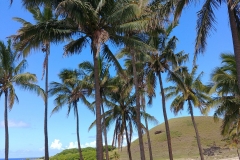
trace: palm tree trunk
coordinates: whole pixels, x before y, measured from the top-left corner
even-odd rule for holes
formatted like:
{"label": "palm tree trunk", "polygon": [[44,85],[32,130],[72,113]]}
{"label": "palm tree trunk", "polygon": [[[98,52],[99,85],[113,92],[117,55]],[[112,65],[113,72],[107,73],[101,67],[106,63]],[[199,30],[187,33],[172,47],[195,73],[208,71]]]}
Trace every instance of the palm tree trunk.
{"label": "palm tree trunk", "polygon": [[8,91],[3,92],[5,93],[5,109],[4,114],[5,128],[5,160],[8,160],[9,148],[9,139],[8,124],[8,108],[7,104],[8,96]]}
{"label": "palm tree trunk", "polygon": [[[240,90],[240,40],[238,34],[239,34],[238,31],[235,19],[235,15],[234,10],[231,10],[231,3],[228,3],[228,11],[230,23],[230,25],[232,36],[234,52],[236,62],[237,76],[238,89]],[[240,155],[239,157],[238,148],[237,151],[239,159],[240,160]],[[239,111],[240,113],[240,108]]]}
{"label": "palm tree trunk", "polygon": [[102,106],[103,120],[104,135],[105,141],[105,146],[106,160],[109,160],[108,146],[107,137],[107,132],[106,128],[105,117],[104,112],[105,114],[103,104]]}
{"label": "palm tree trunk", "polygon": [[117,122],[115,125],[113,137],[112,144],[112,148],[114,146],[116,149],[116,137],[117,139],[116,132],[116,128]]}
{"label": "palm tree trunk", "polygon": [[[126,136],[127,144],[127,148],[128,152],[129,160],[132,160],[131,149],[131,144],[128,134],[126,123],[125,124],[125,128]],[[126,122],[126,121],[125,120],[125,122]]]}
{"label": "palm tree trunk", "polygon": [[[146,130],[148,143],[149,153],[150,160],[153,160],[153,158],[151,144],[150,136],[148,126],[148,122],[146,116],[145,119]],[[146,113],[145,108],[144,106],[143,110],[145,114]]]}
{"label": "palm tree trunk", "polygon": [[192,121],[195,131],[198,145],[199,151],[200,156],[201,160],[205,160],[204,159],[203,153],[201,145],[200,138],[198,131],[197,126],[195,122],[195,119],[194,118],[192,105],[189,99],[188,101],[189,109]]}
{"label": "palm tree trunk", "polygon": [[[150,136],[148,126],[148,121],[146,117],[144,118],[145,122],[146,129],[148,144],[149,152],[149,156],[150,160],[153,160],[153,158],[151,144]],[[145,106],[146,108],[145,103],[145,97],[143,93],[141,96],[141,105],[143,109],[143,112],[146,113]]]}
{"label": "palm tree trunk", "polygon": [[238,89],[240,90],[240,40],[238,36],[238,31],[236,23],[234,14],[234,10],[231,10],[231,4],[232,3],[228,4],[228,11],[230,23],[230,25],[232,36],[234,52],[235,57],[236,61],[237,71]]}
{"label": "palm tree trunk", "polygon": [[239,152],[237,147],[237,152],[239,160],[240,160],[240,157]]}
{"label": "palm tree trunk", "polygon": [[50,51],[50,47],[49,43],[46,43],[46,59],[45,64],[46,62],[46,66],[45,70],[46,69],[45,90],[45,104],[44,119],[44,128],[45,144],[45,160],[49,160],[49,156],[48,141],[48,58]]}
{"label": "palm tree trunk", "polygon": [[99,38],[101,33],[98,33],[101,31],[96,31],[96,32],[92,40],[92,42],[91,46],[93,53],[94,69],[95,85],[94,83],[95,88],[95,92],[96,116],[96,134],[97,136],[96,141],[96,145],[97,149],[96,152],[97,152],[96,156],[97,160],[103,160],[103,152],[102,135],[101,118],[101,101],[100,90],[99,73],[98,57],[99,55],[99,44],[100,46]]}
{"label": "palm tree trunk", "polygon": [[74,104],[75,109],[76,119],[76,126],[77,124],[76,129],[77,136],[78,148],[79,152],[80,160],[84,160],[82,153],[80,142],[79,129],[79,121],[78,110],[77,103]]}
{"label": "palm tree trunk", "polygon": [[145,156],[143,140],[142,135],[141,121],[140,116],[140,98],[138,84],[137,74],[136,70],[135,59],[136,61],[135,55],[133,51],[130,51],[132,56],[133,73],[133,77],[135,89],[136,99],[136,111],[137,115],[136,117],[138,133],[139,143],[140,148],[140,152],[141,160],[145,160]]}
{"label": "palm tree trunk", "polygon": [[168,121],[166,110],[165,94],[164,92],[163,85],[162,81],[161,74],[160,72],[156,73],[158,74],[160,86],[161,93],[162,99],[162,106],[164,118],[165,124],[166,133],[168,146],[169,158],[171,160],[173,160],[172,150],[171,141],[170,131]]}

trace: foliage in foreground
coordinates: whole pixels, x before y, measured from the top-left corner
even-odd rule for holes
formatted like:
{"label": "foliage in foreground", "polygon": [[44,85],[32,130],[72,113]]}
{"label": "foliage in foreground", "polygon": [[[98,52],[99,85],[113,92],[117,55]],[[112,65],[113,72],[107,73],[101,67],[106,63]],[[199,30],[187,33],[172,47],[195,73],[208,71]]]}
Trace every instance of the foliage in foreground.
{"label": "foliage in foreground", "polygon": [[[61,152],[50,158],[52,160],[66,160],[64,159],[73,160],[79,160],[79,156],[78,149],[76,148],[72,148],[74,149],[68,149],[64,150]],[[84,148],[83,147],[82,152],[84,159],[91,160],[96,160],[96,150],[95,148],[87,147],[88,148]]]}
{"label": "foliage in foreground", "polygon": [[[64,150],[61,152],[50,158],[50,160],[79,160],[79,156],[78,149],[76,148],[72,148],[74,149],[68,149]],[[96,160],[96,149],[91,147],[86,147],[88,148],[82,148],[83,159],[84,158],[86,160]],[[114,149],[114,148],[111,147],[113,146],[108,146],[108,150],[110,151]],[[104,149],[105,151],[105,146]]]}

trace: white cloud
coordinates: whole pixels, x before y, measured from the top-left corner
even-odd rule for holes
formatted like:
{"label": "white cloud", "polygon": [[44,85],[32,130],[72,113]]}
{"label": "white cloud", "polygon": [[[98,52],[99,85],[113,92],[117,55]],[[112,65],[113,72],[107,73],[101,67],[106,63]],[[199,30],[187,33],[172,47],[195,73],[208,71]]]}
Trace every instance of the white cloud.
{"label": "white cloud", "polygon": [[[95,148],[96,146],[96,141],[94,141],[90,142],[88,144],[88,142],[84,144],[81,144],[81,148],[91,147]],[[78,146],[77,141],[73,142],[70,142],[69,145],[65,147],[66,149],[77,148],[78,148]],[[123,146],[127,146],[126,137],[124,134]],[[132,142],[138,138],[138,136],[133,135],[132,138]],[[112,141],[111,139],[109,142],[108,140],[108,144],[112,144]],[[103,144],[104,145],[105,145],[104,141]],[[111,143],[109,143],[110,141]]]}
{"label": "white cloud", "polygon": [[[92,142],[86,143],[81,145],[81,148],[92,147],[96,147],[96,141],[94,141]],[[65,147],[68,149],[74,148],[78,148],[78,146],[77,141],[73,142],[70,142],[68,146]]]}
{"label": "white cloud", "polygon": [[[29,127],[29,124],[26,123],[22,121],[18,121],[10,120],[8,122],[8,127],[15,128],[22,128]],[[4,127],[5,125],[4,126],[4,121],[1,121],[0,123],[0,127]]]}
{"label": "white cloud", "polygon": [[82,148],[91,147],[96,147],[96,141],[92,141],[94,142],[86,143],[83,145],[81,145]]}
{"label": "white cloud", "polygon": [[67,145],[67,149],[76,148],[78,148],[77,141],[75,142],[70,142],[68,147]]}
{"label": "white cloud", "polygon": [[62,143],[59,141],[61,140],[55,139],[51,144],[50,148],[52,149],[56,149],[60,150],[64,148],[62,148]]}

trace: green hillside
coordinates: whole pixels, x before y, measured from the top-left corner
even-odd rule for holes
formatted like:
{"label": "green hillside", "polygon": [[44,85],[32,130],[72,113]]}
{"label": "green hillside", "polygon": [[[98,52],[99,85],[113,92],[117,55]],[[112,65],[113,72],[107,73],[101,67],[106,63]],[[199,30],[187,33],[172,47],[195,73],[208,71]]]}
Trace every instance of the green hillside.
{"label": "green hillside", "polygon": [[[52,160],[79,160],[79,156],[78,149],[74,148],[72,149],[68,149],[64,150],[61,152],[50,158]],[[89,160],[96,160],[96,150],[95,148],[87,147],[88,148],[83,148],[82,151],[84,159]]]}
{"label": "green hillside", "polygon": [[[195,134],[191,119],[190,117],[183,117],[179,118],[169,119],[169,124],[171,132],[173,153],[174,159],[179,159],[184,160],[189,159],[198,159],[199,156]],[[201,139],[202,146],[204,150],[207,150],[209,154],[214,154],[214,156],[207,156],[206,154],[206,159],[217,159],[233,157],[237,157],[237,153],[235,148],[230,149],[222,139],[223,139],[220,133],[221,120],[217,123],[213,122],[213,117],[201,116],[195,118]],[[167,142],[164,123],[163,123],[151,129],[150,132],[153,154],[154,160],[168,160],[168,151]],[[52,157],[51,156],[51,160],[77,160],[79,157],[77,149],[68,149],[59,153]],[[96,148],[83,148],[82,150],[85,160],[95,160],[96,154]],[[137,139],[132,144],[131,148],[133,160],[140,160],[139,148],[139,144]],[[127,148],[123,146],[122,151],[117,151],[120,155],[120,160],[128,160]],[[144,135],[143,137],[145,146],[146,160],[149,157],[148,152],[148,147],[146,135]],[[164,131],[159,134],[155,134],[156,131]],[[117,149],[116,148],[110,155],[114,153]]]}
{"label": "green hillside", "polygon": [[[77,148],[72,148],[74,149],[66,149],[55,155],[51,157],[50,156],[50,160],[79,160],[79,153]],[[83,159],[84,158],[86,160],[96,160],[96,148],[88,147],[86,148],[82,148]],[[115,147],[110,146],[108,146],[108,150],[110,151],[116,148],[113,148]],[[104,152],[105,150],[105,146],[104,146],[103,150],[104,148]]]}
{"label": "green hillside", "polygon": [[[169,121],[170,131],[171,129],[172,144],[174,159],[184,159],[191,158],[196,159],[199,157],[198,152],[197,143],[194,130],[191,119],[190,117],[183,117],[179,118],[170,119]],[[228,147],[224,141],[222,141],[222,137],[220,133],[221,120],[217,123],[213,122],[213,117],[201,116],[195,118],[201,138],[202,148],[210,150],[210,146],[211,147],[217,146],[214,148],[217,149],[214,154],[214,156],[206,156],[207,159],[217,159],[229,157],[237,157],[236,149],[228,149]],[[165,131],[165,127],[164,123],[163,123],[151,129],[150,132],[153,154],[154,160],[168,159],[168,153],[167,140]],[[139,148],[139,144],[137,139],[132,144],[131,149],[134,160],[140,159]],[[127,153],[127,149],[125,146],[119,153],[122,160],[127,160],[128,158]],[[148,151],[148,147],[146,135],[144,135],[144,142],[146,157],[149,158]],[[155,134],[156,131],[163,131],[163,133]],[[221,148],[219,151],[217,147]]]}

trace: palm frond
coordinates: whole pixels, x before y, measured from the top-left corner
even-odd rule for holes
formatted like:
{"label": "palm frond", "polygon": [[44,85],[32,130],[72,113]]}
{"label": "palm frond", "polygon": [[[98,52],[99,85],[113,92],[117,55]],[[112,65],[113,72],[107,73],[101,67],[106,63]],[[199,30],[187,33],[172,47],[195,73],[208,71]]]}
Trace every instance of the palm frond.
{"label": "palm frond", "polygon": [[112,62],[114,64],[116,71],[122,74],[123,74],[123,70],[119,62],[112,52],[111,51],[108,46],[109,45],[104,44],[103,47],[102,54],[103,52],[103,57],[104,57],[109,61],[107,62]]}
{"label": "palm frond", "polygon": [[183,107],[184,105],[185,100],[184,97],[183,97],[179,95],[176,97],[175,98],[172,102],[171,105],[171,109],[174,113],[176,116],[178,112],[184,109]]}
{"label": "palm frond", "polygon": [[83,48],[86,47],[86,44],[88,41],[86,36],[82,36],[84,37],[81,37],[76,40],[71,41],[70,43],[64,46],[64,51],[65,49],[64,55],[74,54],[78,53],[76,54],[80,54]]}
{"label": "palm frond", "polygon": [[207,44],[206,41],[207,37],[210,35],[210,31],[211,29],[215,30],[214,23],[216,23],[214,11],[215,8],[216,10],[219,6],[219,1],[217,0],[206,0],[202,8],[197,14],[198,14],[197,27],[196,26],[197,31],[197,35],[195,45],[195,54],[202,53],[205,51],[206,45]]}

